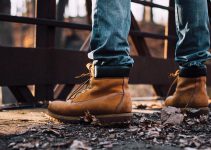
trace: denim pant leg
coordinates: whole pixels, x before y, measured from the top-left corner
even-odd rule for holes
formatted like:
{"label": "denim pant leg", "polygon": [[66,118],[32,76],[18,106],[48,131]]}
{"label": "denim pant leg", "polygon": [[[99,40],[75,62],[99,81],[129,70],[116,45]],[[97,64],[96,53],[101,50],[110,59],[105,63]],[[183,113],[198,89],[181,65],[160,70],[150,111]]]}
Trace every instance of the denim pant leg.
{"label": "denim pant leg", "polygon": [[129,55],[128,33],[129,33],[131,21],[130,6],[130,0],[96,0],[96,6],[94,10],[94,14],[93,27],[90,46],[92,51],[88,55],[89,58],[92,59],[95,66],[95,77],[116,77],[129,76],[129,72],[134,62],[132,58]]}
{"label": "denim pant leg", "polygon": [[[175,60],[180,66],[181,74],[192,74],[189,76],[196,76],[205,75],[206,70],[205,61],[211,58],[211,54],[209,52],[210,44],[209,21],[207,2],[207,0],[175,0],[176,4],[175,6],[176,14],[176,22],[178,38],[179,38],[177,43],[176,50],[176,55]],[[190,72],[192,73],[187,73]]]}

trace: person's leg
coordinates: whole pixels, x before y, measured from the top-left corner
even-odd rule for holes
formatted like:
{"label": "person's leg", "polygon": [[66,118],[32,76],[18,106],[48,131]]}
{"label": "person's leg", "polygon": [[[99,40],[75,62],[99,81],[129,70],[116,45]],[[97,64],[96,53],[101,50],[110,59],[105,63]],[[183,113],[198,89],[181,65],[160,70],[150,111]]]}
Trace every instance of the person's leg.
{"label": "person's leg", "polygon": [[108,77],[115,76],[113,77],[120,76],[128,76],[130,69],[133,64],[133,59],[129,55],[128,33],[129,33],[131,21],[130,4],[130,0],[97,0],[96,5],[94,16],[93,29],[91,38],[91,42],[90,46],[92,51],[88,54],[89,58],[94,61],[96,77],[103,77],[110,76]]}
{"label": "person's leg", "polygon": [[193,72],[197,74],[194,76],[198,76],[198,73],[202,73],[202,75],[205,75],[206,69],[204,62],[210,58],[211,58],[211,55],[208,50],[209,50],[210,46],[209,20],[208,11],[207,0],[176,0],[176,20],[177,32],[179,40],[178,39],[176,50],[176,54],[175,61],[179,63],[181,72],[181,74],[186,74],[187,70],[194,66],[201,69],[203,71],[201,72]]}
{"label": "person's leg", "polygon": [[172,97],[167,98],[166,103],[167,106],[186,107],[207,107],[208,98],[205,85],[206,83],[206,77],[207,71],[205,63],[211,56],[209,52],[210,44],[209,21],[208,11],[207,0],[175,0],[176,23],[178,38],[177,46],[176,47],[175,60],[179,65],[180,70],[179,75],[177,87],[176,91]]}
{"label": "person's leg", "polygon": [[[108,123],[117,122],[127,122],[131,119],[132,115],[132,107],[130,95],[128,87],[128,83],[129,71],[133,64],[133,59],[129,55],[129,45],[127,40],[130,27],[131,16],[130,15],[130,0],[97,0],[96,7],[94,13],[94,18],[92,35],[91,40],[91,50],[93,51],[88,54],[89,58],[92,59],[93,63],[86,65],[90,72],[89,74],[90,76],[89,84],[86,89],[79,93],[80,88],[73,93],[70,100],[66,102],[59,101],[55,101],[49,104],[48,111],[49,109],[49,115],[55,118],[62,120],[67,120],[72,121],[79,120],[80,116],[84,116],[85,112],[88,111],[92,114],[96,116],[100,121]],[[84,83],[81,88],[85,85]]]}

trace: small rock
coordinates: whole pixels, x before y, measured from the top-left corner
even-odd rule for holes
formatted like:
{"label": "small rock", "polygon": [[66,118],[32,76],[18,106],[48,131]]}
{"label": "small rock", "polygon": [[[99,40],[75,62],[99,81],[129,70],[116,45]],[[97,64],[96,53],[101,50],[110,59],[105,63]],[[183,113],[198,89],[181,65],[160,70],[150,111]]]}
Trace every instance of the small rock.
{"label": "small rock", "polygon": [[184,115],[182,114],[181,113],[180,109],[173,107],[167,107],[163,109],[162,108],[161,115],[161,120],[164,125],[166,124],[177,125],[182,123],[184,119]]}

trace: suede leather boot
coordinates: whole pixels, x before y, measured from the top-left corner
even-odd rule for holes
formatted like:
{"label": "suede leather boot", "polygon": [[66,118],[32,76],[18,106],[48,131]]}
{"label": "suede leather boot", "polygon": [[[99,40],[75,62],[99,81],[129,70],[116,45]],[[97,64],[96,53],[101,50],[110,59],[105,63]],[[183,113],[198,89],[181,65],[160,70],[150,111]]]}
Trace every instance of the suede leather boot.
{"label": "suede leather boot", "polygon": [[180,77],[177,78],[177,85],[175,93],[171,96],[167,97],[167,98],[165,101],[165,105],[174,107],[181,108],[182,111],[188,111],[192,108],[200,110],[197,112],[200,114],[205,114],[209,113],[208,102],[209,99],[207,94],[206,85],[206,78],[205,76],[201,76],[201,77],[192,78]]}
{"label": "suede leather boot", "polygon": [[81,92],[77,91],[73,92],[72,96],[69,100],[65,101],[61,101],[59,100],[49,103],[48,110],[48,114],[52,117],[62,121],[76,122],[80,121],[80,118],[85,115],[86,111],[93,115],[102,123],[116,123],[127,122],[131,120],[132,116],[132,106],[131,99],[128,86],[128,78],[120,77],[122,78],[94,78],[94,69],[93,65],[86,65],[90,71],[90,77],[89,84],[87,88]]}

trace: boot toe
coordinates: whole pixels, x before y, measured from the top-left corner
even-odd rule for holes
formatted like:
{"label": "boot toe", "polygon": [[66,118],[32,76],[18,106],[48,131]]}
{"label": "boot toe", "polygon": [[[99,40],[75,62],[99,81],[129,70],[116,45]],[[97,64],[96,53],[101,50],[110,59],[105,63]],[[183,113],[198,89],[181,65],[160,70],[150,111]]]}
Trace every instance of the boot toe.
{"label": "boot toe", "polygon": [[64,109],[63,105],[64,106],[65,106],[65,102],[63,101],[52,101],[54,102],[50,102],[48,106],[48,111],[49,111],[56,114],[62,115],[64,113],[62,113]]}
{"label": "boot toe", "polygon": [[165,102],[165,106],[173,106],[173,96],[170,96],[166,98]]}

